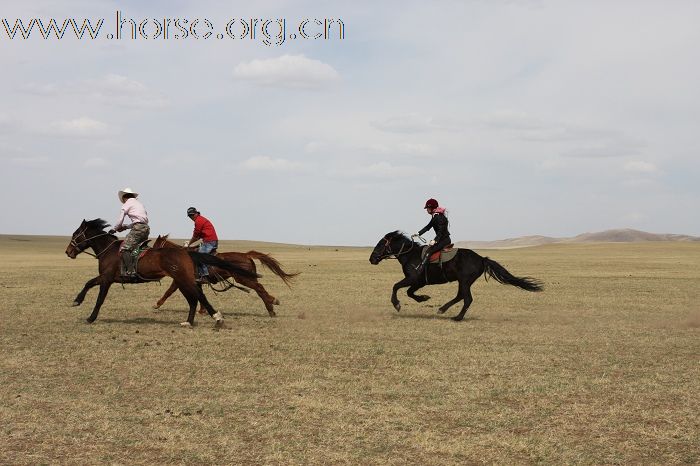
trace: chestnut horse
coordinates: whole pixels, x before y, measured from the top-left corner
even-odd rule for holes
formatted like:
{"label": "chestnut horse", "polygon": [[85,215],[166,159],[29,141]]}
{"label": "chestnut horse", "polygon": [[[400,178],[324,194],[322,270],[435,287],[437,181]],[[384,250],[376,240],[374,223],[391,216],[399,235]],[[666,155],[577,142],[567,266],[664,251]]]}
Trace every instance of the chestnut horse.
{"label": "chestnut horse", "polygon": [[[253,259],[257,259],[289,286],[291,279],[298,275],[298,273],[285,273],[278,261],[269,255],[256,251],[248,251],[247,253],[231,252],[217,253],[216,257],[235,265],[252,273],[256,273],[256,267]],[[255,277],[251,278],[247,276],[216,267],[209,269],[209,282],[213,284],[231,278],[242,285],[255,290],[262,301],[271,317],[276,316],[272,305],[280,305],[279,300],[268,293]],[[158,236],[153,245],[153,249],[164,248],[170,248],[183,249],[185,248],[168,240],[168,235]],[[174,280],[170,287],[152,308],[159,309],[165,302],[178,288],[178,284]],[[196,250],[198,246],[191,246],[189,250]],[[204,312],[200,308],[200,313]]]}
{"label": "chestnut horse", "polygon": [[528,277],[517,277],[513,275],[497,262],[487,257],[483,257],[469,249],[459,248],[454,258],[443,264],[427,264],[425,273],[416,273],[416,267],[421,261],[421,246],[398,231],[394,231],[387,234],[379,241],[370,256],[369,261],[374,265],[387,258],[396,258],[402,267],[405,277],[394,285],[391,297],[391,301],[396,311],[400,311],[401,306],[397,296],[398,289],[408,287],[407,295],[419,303],[431,298],[425,295],[416,295],[415,291],[428,284],[440,284],[457,281],[459,285],[456,297],[439,308],[438,312],[442,314],[459,301],[465,301],[459,314],[453,317],[456,322],[463,319],[472,301],[470,287],[482,274],[486,274],[502,284],[509,284],[531,292],[538,292],[544,290],[541,281]]}
{"label": "chestnut horse", "polygon": [[150,249],[138,260],[137,279],[125,279],[121,276],[119,247],[122,241],[103,230],[110,225],[101,218],[89,221],[84,220],[73,234],[66,251],[67,256],[73,259],[90,248],[94,251],[94,255],[98,260],[99,275],[87,282],[72,304],[77,307],[82,303],[89,289],[99,284],[100,289],[94,309],[87,319],[88,323],[94,322],[110,288],[113,283],[144,283],[160,279],[168,276],[172,277],[187,300],[190,307],[187,321],[180,324],[184,326],[193,326],[197,302],[199,302],[216,321],[217,328],[223,326],[223,317],[220,312],[215,311],[195,281],[195,267],[201,264],[220,267],[228,271],[250,279],[259,277],[256,273],[210,255],[191,252],[181,249]]}

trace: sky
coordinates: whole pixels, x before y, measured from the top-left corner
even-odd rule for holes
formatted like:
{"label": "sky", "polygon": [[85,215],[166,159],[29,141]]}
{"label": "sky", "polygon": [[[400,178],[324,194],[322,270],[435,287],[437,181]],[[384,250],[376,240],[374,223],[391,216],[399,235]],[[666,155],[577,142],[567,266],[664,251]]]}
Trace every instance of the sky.
{"label": "sky", "polygon": [[[528,235],[567,236],[615,228],[633,228],[652,232],[700,235],[700,182],[700,85],[700,3],[695,1],[576,1],[516,0],[340,2],[112,1],[86,0],[11,2],[0,3],[0,164],[2,168],[0,233],[70,235],[83,219],[102,218],[114,223],[120,209],[116,191],[128,186],[138,192],[149,213],[151,233],[189,238],[193,226],[185,211],[193,205],[214,223],[220,238],[307,244],[373,245],[388,231],[416,232],[430,221],[422,205],[431,197],[448,209],[452,240],[492,240]],[[105,19],[96,39],[77,38],[70,28],[62,38],[43,38],[36,27],[28,38],[8,37],[18,18],[27,26],[33,18],[62,25],[65,19]],[[116,31],[116,14],[144,25],[144,35],[132,40],[127,21],[120,39],[106,37]],[[312,37],[324,29],[313,20],[342,20],[344,37],[333,22],[328,39]],[[184,39],[174,23],[190,25],[199,18],[198,27]],[[171,20],[168,38],[157,34],[156,24]],[[275,36],[282,18],[285,26],[284,42]]]}

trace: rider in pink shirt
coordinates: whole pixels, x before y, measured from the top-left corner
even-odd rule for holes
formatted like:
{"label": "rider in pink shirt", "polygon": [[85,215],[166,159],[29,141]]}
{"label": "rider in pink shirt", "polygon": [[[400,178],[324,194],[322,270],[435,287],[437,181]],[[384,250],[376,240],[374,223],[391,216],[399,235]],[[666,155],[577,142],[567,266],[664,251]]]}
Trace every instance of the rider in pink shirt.
{"label": "rider in pink shirt", "polygon": [[[113,229],[109,231],[110,234],[128,229],[130,230],[125,239],[120,247],[120,251],[122,259],[122,276],[129,278],[137,278],[135,251],[142,242],[147,240],[150,232],[148,224],[148,216],[145,208],[141,202],[135,198],[139,195],[129,188],[125,188],[118,192],[118,197],[123,204],[117,221]],[[131,223],[127,225],[123,224],[126,217],[130,219]]]}

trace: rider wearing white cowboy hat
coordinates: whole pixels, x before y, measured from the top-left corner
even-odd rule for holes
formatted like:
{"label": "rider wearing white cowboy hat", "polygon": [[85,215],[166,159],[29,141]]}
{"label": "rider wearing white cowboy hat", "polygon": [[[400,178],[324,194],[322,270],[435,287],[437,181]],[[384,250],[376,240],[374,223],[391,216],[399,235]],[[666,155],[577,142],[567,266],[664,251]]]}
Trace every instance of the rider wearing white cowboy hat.
{"label": "rider wearing white cowboy hat", "polygon": [[[136,262],[133,252],[142,242],[148,239],[150,229],[148,225],[148,215],[144,206],[137,198],[139,194],[128,187],[118,191],[118,197],[122,205],[118,219],[115,223],[113,229],[108,232],[112,233],[129,229],[131,229],[120,247],[121,254],[124,266],[123,271],[123,275],[130,277],[136,276],[136,272],[135,268]],[[124,226],[124,221],[127,216],[132,223]]]}

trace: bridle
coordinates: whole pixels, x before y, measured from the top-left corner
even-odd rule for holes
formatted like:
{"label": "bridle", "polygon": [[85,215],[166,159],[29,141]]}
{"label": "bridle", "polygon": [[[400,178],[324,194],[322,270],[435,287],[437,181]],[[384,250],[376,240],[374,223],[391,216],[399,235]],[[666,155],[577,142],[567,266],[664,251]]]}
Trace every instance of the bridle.
{"label": "bridle", "polygon": [[391,241],[386,236],[382,239],[385,241],[385,248],[384,252],[386,253],[388,250],[388,254],[385,254],[380,257],[379,256],[379,260],[390,259],[398,259],[399,256],[409,253],[413,248],[416,243],[410,240],[411,244],[405,251],[404,249],[407,243],[402,243],[401,247],[398,252],[392,252],[391,247]]}
{"label": "bridle", "polygon": [[[80,244],[87,243],[96,238],[109,235],[109,233],[105,232],[89,237],[90,238],[85,237],[86,226],[76,235],[71,238],[70,245],[79,250],[78,254],[83,253],[87,254],[97,259],[104,253],[105,253],[114,242],[118,241],[118,238],[113,241],[106,247],[100,252],[96,254],[90,253],[87,249],[91,245],[87,244],[85,248],[81,248]],[[76,241],[76,237],[82,236],[86,239],[80,241]]]}

